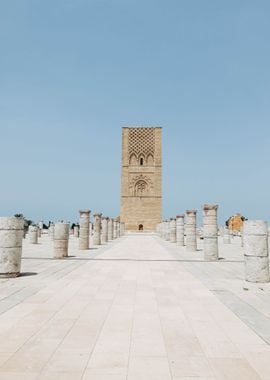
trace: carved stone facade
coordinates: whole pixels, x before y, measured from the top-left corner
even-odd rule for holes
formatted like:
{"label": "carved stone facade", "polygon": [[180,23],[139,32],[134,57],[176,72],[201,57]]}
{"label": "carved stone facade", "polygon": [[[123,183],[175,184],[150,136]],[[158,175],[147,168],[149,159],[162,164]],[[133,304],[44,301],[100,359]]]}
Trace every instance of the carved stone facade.
{"label": "carved stone facade", "polygon": [[162,164],[161,149],[162,141],[161,128],[149,127],[125,127],[122,131],[122,182],[121,205],[121,222],[124,222],[126,230],[154,230],[157,224],[161,222],[162,202]]}

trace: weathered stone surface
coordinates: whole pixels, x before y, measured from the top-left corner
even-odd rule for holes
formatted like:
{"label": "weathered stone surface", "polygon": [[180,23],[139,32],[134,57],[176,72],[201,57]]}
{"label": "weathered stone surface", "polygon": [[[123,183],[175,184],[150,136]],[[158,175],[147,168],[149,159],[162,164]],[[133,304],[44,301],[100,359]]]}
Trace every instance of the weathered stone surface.
{"label": "weathered stone surface", "polygon": [[170,233],[170,242],[175,243],[176,241],[176,219],[174,219],[172,218],[169,223]]}
{"label": "weathered stone surface", "polygon": [[113,220],[113,239],[116,239],[117,237],[117,222],[114,218]]}
{"label": "weathered stone surface", "polygon": [[29,240],[31,244],[38,244],[38,227],[36,226],[29,226]]}
{"label": "weathered stone surface", "polygon": [[167,219],[165,222],[165,239],[166,241],[170,241],[170,223]]}
{"label": "weathered stone surface", "polygon": [[245,277],[246,281],[253,282],[269,282],[269,262],[268,257],[245,256]]}
{"label": "weathered stone surface", "polygon": [[15,217],[0,217],[0,277],[17,277],[20,273],[21,264],[22,246],[22,242],[24,230],[24,219]]}
{"label": "weathered stone surface", "polygon": [[70,231],[69,223],[60,222],[55,224],[54,239],[55,240],[68,240],[69,236],[69,229]]}
{"label": "weathered stone surface", "polygon": [[264,257],[268,256],[268,239],[267,235],[263,236],[255,236],[249,235],[251,236],[244,235],[243,241],[244,251],[246,256],[257,256]]}
{"label": "weathered stone surface", "polygon": [[218,259],[218,239],[212,238],[204,238],[203,246],[204,254],[204,260],[207,261],[217,261]]}
{"label": "weathered stone surface", "polygon": [[89,224],[89,238],[91,242],[91,238],[93,234],[93,224],[91,221]]}
{"label": "weathered stone surface", "polygon": [[21,227],[24,222],[22,218],[14,217],[0,217],[0,230],[8,230],[12,231],[15,230],[19,230],[19,232],[22,228]]}
{"label": "weathered stone surface", "polygon": [[245,246],[244,245],[244,239],[243,226],[240,228],[240,233],[241,243],[241,247]]}
{"label": "weathered stone surface", "polygon": [[204,217],[203,219],[204,225],[203,229],[204,243],[204,259],[207,261],[214,261],[218,260],[218,232],[217,215],[218,205],[204,205],[203,208]]}
{"label": "weathered stone surface", "polygon": [[270,250],[270,227],[268,227],[268,250]]}
{"label": "weathered stone surface", "polygon": [[0,278],[16,277],[19,276],[20,272],[21,264],[21,256],[22,248],[17,247],[13,248],[6,248],[0,247]]}
{"label": "weathered stone surface", "polygon": [[226,244],[231,244],[231,240],[230,233],[228,227],[224,227],[223,232],[223,243]]}
{"label": "weathered stone surface", "polygon": [[21,243],[21,238],[24,235],[21,236],[21,234],[17,232],[19,230],[6,230],[0,229],[0,241],[1,241],[3,246],[8,248],[9,246],[10,248],[17,247],[21,247],[22,241]]}
{"label": "weathered stone surface", "polygon": [[38,226],[41,231],[42,234],[43,228],[43,221],[40,221],[38,224]]}
{"label": "weathered stone surface", "polygon": [[259,220],[249,220],[244,222],[243,229],[244,256],[245,260],[245,277],[247,281],[254,282],[269,282],[269,269],[268,246],[268,227],[266,222]]}
{"label": "weathered stone surface", "polygon": [[204,205],[203,208],[204,217],[203,222],[204,222],[203,233],[204,237],[217,237],[218,231],[217,219],[217,215],[218,205]]}
{"label": "weathered stone surface", "polygon": [[54,257],[58,259],[69,256],[68,255],[68,251],[69,231],[69,223],[57,223],[55,224],[54,233]]}
{"label": "weathered stone surface", "polygon": [[248,220],[244,222],[243,227],[243,232],[245,236],[263,236],[267,235],[268,231],[268,229],[267,222],[266,222],[262,220]]}
{"label": "weathered stone surface", "polygon": [[120,232],[121,226],[119,221],[117,221],[117,237],[120,238],[121,234],[121,230]]}
{"label": "weathered stone surface", "polygon": [[80,210],[80,225],[79,244],[79,249],[82,250],[88,250],[89,248],[89,227],[90,213],[91,211],[87,209],[88,210]]}
{"label": "weathered stone surface", "polygon": [[161,235],[161,227],[162,223],[158,223],[156,227],[156,232],[160,237]]}
{"label": "weathered stone surface", "polygon": [[222,237],[223,237],[224,233],[224,226],[219,226],[218,229],[218,235]]}
{"label": "weathered stone surface", "polygon": [[176,244],[179,246],[184,246],[184,215],[177,215],[176,218]]}
{"label": "weathered stone surface", "polygon": [[195,210],[187,210],[186,213],[185,229],[186,239],[186,247],[187,251],[193,252],[197,250],[197,246],[196,229],[196,217],[197,211]]}
{"label": "weathered stone surface", "polygon": [[113,240],[113,220],[110,218],[109,217],[108,224],[108,239],[109,241]]}
{"label": "weathered stone surface", "polygon": [[99,214],[94,214],[94,238],[93,236],[94,245],[101,245],[101,219],[102,215],[101,213]]}
{"label": "weathered stone surface", "polygon": [[106,217],[102,218],[101,225],[101,243],[103,244],[107,242],[108,242],[108,218],[104,218]]}
{"label": "weathered stone surface", "polygon": [[74,237],[77,237],[78,239],[79,235],[79,227],[78,226],[74,226]]}
{"label": "weathered stone surface", "polygon": [[120,224],[120,236],[124,236],[125,234],[125,224],[126,223],[122,222]]}
{"label": "weathered stone surface", "polygon": [[159,223],[157,229],[158,227],[158,232],[161,238],[164,239],[164,222],[160,222],[162,223]]}
{"label": "weathered stone surface", "polygon": [[49,228],[49,237],[52,239],[50,240],[54,240],[54,224],[51,224]]}
{"label": "weathered stone surface", "polygon": [[267,223],[263,221],[259,220],[250,220],[244,222],[243,228],[243,232],[244,254],[247,256],[257,256],[264,257],[268,256],[268,230]]}

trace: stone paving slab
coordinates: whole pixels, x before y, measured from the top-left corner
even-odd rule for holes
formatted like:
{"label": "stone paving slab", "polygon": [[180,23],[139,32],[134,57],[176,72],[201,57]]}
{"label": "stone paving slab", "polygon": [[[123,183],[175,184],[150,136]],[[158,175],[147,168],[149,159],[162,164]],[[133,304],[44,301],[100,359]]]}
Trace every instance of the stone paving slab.
{"label": "stone paving slab", "polygon": [[[249,284],[243,281],[242,249],[238,240],[227,246],[219,245],[223,259],[217,263],[202,262],[202,250],[190,254],[168,242],[162,242],[157,236],[150,234],[131,234],[100,248],[83,251],[78,251],[78,238],[70,237],[70,258],[63,260],[53,260],[52,243],[46,235],[42,237],[40,244],[33,246],[25,239],[23,248],[22,277],[15,279],[0,279],[0,379],[47,380],[51,379],[110,380],[150,380],[221,379],[244,380],[270,380],[270,348],[266,338],[270,314],[270,284],[259,285]],[[260,332],[256,331],[256,324],[260,324]],[[198,249],[203,249],[200,241]]]}

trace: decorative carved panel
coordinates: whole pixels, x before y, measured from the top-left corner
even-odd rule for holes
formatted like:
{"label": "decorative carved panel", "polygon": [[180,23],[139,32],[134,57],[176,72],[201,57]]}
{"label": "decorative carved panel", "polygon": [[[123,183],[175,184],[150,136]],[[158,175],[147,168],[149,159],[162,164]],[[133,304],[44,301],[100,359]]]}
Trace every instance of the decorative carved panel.
{"label": "decorative carved panel", "polygon": [[154,190],[154,186],[153,182],[148,176],[141,174],[135,176],[131,179],[129,183],[129,187],[130,195],[135,196],[141,197],[142,196],[148,196],[153,195]]}
{"label": "decorative carved panel", "polygon": [[129,130],[129,147],[128,145],[129,157],[131,158],[136,156],[139,162],[140,156],[147,160],[147,157],[151,156],[150,161],[153,161],[155,152],[155,128],[134,128]]}

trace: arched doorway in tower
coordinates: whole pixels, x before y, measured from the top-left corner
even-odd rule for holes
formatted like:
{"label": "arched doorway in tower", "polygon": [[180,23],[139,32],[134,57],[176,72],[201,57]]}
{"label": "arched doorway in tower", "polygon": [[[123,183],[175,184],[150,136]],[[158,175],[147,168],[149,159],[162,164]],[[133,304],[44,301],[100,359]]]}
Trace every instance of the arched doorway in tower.
{"label": "arched doorway in tower", "polygon": [[143,224],[139,224],[139,231],[143,231]]}

